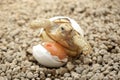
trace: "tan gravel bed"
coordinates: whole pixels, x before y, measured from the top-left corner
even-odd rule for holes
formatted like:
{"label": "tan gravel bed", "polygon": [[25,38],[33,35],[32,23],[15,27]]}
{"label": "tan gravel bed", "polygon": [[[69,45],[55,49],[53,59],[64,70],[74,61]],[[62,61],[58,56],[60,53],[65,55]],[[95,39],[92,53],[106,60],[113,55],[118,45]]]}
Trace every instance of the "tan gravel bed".
{"label": "tan gravel bed", "polygon": [[[0,80],[120,80],[120,0],[0,0]],[[59,15],[63,16],[67,16],[72,18],[76,20],[78,22],[85,32],[85,37],[89,42],[91,45],[93,49],[92,53],[86,56],[82,55],[76,59],[72,60],[69,60],[67,64],[65,66],[58,68],[47,68],[41,65],[33,58],[32,53],[32,46],[36,44],[40,43],[40,39],[38,37],[38,31],[33,31],[35,30],[30,29],[29,24],[32,20],[39,18],[49,18],[55,16],[59,16]]]}

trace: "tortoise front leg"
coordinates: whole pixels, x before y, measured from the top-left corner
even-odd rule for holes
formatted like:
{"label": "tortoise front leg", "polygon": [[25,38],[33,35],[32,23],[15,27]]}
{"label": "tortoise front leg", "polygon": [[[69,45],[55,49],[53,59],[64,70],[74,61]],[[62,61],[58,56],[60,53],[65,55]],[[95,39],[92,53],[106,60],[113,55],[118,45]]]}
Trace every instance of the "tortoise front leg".
{"label": "tortoise front leg", "polygon": [[78,51],[83,53],[84,54],[89,54],[92,50],[91,46],[90,45],[85,39],[85,38],[78,34],[76,34],[73,38],[74,43],[77,45],[78,45],[79,49]]}
{"label": "tortoise front leg", "polygon": [[30,27],[34,29],[42,28],[46,29],[47,28],[52,27],[53,23],[54,22],[52,22],[48,19],[38,19],[40,20],[35,20],[30,23]]}

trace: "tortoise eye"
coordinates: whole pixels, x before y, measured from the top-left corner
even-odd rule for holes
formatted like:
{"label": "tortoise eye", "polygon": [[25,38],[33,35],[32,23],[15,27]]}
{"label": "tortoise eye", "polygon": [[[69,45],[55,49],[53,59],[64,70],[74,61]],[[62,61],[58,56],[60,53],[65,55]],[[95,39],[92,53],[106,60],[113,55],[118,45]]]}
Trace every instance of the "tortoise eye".
{"label": "tortoise eye", "polygon": [[63,26],[62,28],[61,26],[61,30],[64,30]]}

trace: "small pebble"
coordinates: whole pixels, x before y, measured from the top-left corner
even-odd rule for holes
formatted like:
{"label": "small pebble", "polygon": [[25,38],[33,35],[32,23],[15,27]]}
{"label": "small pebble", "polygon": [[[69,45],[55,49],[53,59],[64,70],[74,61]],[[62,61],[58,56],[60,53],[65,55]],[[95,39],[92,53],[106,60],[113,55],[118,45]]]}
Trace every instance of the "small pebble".
{"label": "small pebble", "polygon": [[81,74],[84,69],[83,67],[76,67],[75,70],[77,73]]}
{"label": "small pebble", "polygon": [[0,66],[0,70],[5,71],[6,71],[7,67],[6,65],[2,64]]}
{"label": "small pebble", "polygon": [[72,70],[74,67],[74,65],[70,62],[68,62],[66,66],[67,66],[68,70]]}
{"label": "small pebble", "polygon": [[75,79],[79,79],[80,76],[81,75],[75,72],[71,72],[71,76]]}
{"label": "small pebble", "polygon": [[6,55],[6,60],[11,63],[13,59],[13,57],[9,55],[7,57]]}
{"label": "small pebble", "polygon": [[69,77],[70,75],[70,73],[66,73],[65,72],[64,77]]}
{"label": "small pebble", "polygon": [[32,79],[33,77],[33,73],[32,72],[28,72],[26,76],[28,77],[26,78]]}
{"label": "small pebble", "polygon": [[0,80],[5,80],[4,77],[3,78],[1,75]]}
{"label": "small pebble", "polygon": [[59,80],[61,79],[55,78],[55,80]]}
{"label": "small pebble", "polygon": [[86,75],[82,75],[80,79],[82,80],[86,80],[86,78],[87,80]]}
{"label": "small pebble", "polygon": [[93,72],[94,72],[99,69],[100,69],[100,65],[98,64],[93,64],[93,68],[92,66],[93,70]]}
{"label": "small pebble", "polygon": [[21,80],[17,78],[14,78],[16,79],[12,79],[15,80]]}
{"label": "small pebble", "polygon": [[31,66],[31,70],[34,70],[32,71],[36,70],[36,67],[35,66]]}
{"label": "small pebble", "polygon": [[102,63],[102,56],[98,56],[97,58],[97,62],[100,63]]}
{"label": "small pebble", "polygon": [[93,61],[89,58],[84,58],[84,63],[87,64],[91,63]]}
{"label": "small pebble", "polygon": [[119,80],[120,78],[120,71],[119,71],[117,77],[118,75]]}
{"label": "small pebble", "polygon": [[98,76],[94,75],[93,75],[90,80],[98,80]]}
{"label": "small pebble", "polygon": [[68,72],[69,71],[65,68],[64,68],[60,67],[62,68],[56,70],[56,73],[61,75],[65,75],[63,74]]}
{"label": "small pebble", "polygon": [[90,79],[93,75],[94,73],[93,72],[89,72],[87,75],[87,78]]}
{"label": "small pebble", "polygon": [[67,80],[74,80],[70,77],[68,77]]}
{"label": "small pebble", "polygon": [[47,78],[44,80],[51,80],[51,78]]}

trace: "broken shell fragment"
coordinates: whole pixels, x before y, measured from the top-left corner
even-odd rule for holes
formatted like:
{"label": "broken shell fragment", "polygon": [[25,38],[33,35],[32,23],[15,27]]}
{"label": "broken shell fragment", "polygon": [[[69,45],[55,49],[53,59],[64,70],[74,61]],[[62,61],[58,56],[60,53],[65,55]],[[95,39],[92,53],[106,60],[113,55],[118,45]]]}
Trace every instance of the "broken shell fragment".
{"label": "broken shell fragment", "polygon": [[52,42],[53,43],[49,42],[47,43],[45,43],[41,44],[43,45],[39,44],[35,46],[33,46],[33,55],[36,60],[41,64],[48,67],[58,67],[62,66],[66,63],[68,59],[67,60],[67,56],[64,50],[59,44]]}

